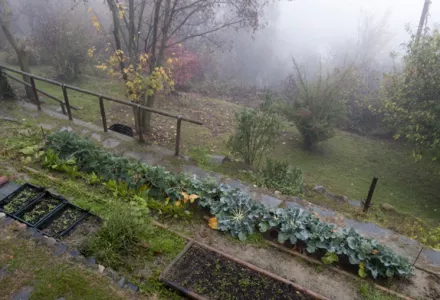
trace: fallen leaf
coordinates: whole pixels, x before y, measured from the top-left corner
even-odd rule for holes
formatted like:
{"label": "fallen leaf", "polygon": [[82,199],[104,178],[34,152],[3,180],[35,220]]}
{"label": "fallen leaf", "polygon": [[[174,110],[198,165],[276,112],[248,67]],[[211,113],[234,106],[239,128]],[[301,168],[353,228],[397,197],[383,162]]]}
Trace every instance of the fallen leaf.
{"label": "fallen leaf", "polygon": [[209,219],[208,226],[212,229],[217,230],[218,228],[218,219],[215,217],[213,217]]}

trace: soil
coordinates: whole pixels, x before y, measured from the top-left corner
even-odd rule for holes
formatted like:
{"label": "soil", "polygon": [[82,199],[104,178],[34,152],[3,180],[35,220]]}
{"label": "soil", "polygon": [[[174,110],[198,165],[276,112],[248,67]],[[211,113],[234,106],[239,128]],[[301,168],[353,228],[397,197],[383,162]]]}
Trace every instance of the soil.
{"label": "soil", "polygon": [[46,216],[54,209],[61,204],[62,200],[55,198],[50,195],[47,195],[42,198],[40,202],[38,202],[28,209],[19,215],[18,217],[30,224],[35,224]]}
{"label": "soil", "polygon": [[[300,258],[291,255],[261,243],[255,244],[247,244],[231,238],[227,235],[209,228],[205,222],[194,222],[190,225],[186,223],[183,231],[197,240],[214,248],[280,276],[331,299],[340,299],[344,300],[363,299],[359,293],[359,286],[361,282],[374,282],[371,280],[354,280],[350,277],[333,271],[326,266],[320,266],[306,262]],[[440,295],[440,280],[436,277],[415,268],[414,275],[408,280],[398,280],[387,283],[386,287],[390,289],[416,299],[440,299],[437,295]],[[177,231],[182,231],[182,224],[178,222],[168,222],[169,227]]]}
{"label": "soil", "polygon": [[100,220],[94,216],[90,215],[79,224],[69,233],[65,236],[60,238],[71,247],[77,249],[83,249],[84,243],[90,236],[96,233],[100,227]]}
{"label": "soil", "polygon": [[64,209],[52,220],[47,223],[47,225],[43,225],[42,231],[51,236],[56,237],[67,229],[82,216],[83,216],[85,212],[73,206],[69,206]]}
{"label": "soil", "polygon": [[218,254],[197,246],[192,246],[171,268],[165,276],[169,280],[185,288],[193,291],[210,299],[219,299],[223,300],[232,299],[290,299],[294,300],[301,299],[313,299],[313,298],[297,291],[293,286],[284,283],[258,273],[232,261]]}
{"label": "soil", "polygon": [[26,186],[25,188],[16,195],[14,195],[12,199],[9,200],[7,204],[3,206],[3,210],[7,213],[9,214],[13,214],[17,212],[22,208],[23,208],[27,205],[33,200],[40,194],[42,193],[41,191],[29,186]]}

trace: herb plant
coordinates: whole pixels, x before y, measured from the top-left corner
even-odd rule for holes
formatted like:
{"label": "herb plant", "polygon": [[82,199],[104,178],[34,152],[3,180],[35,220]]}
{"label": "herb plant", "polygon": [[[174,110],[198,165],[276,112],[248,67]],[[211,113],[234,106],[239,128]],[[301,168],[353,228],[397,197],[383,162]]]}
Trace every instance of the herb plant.
{"label": "herb plant", "polygon": [[22,219],[27,222],[31,224],[35,224],[36,223],[41,219],[48,214],[55,208],[60,204],[60,200],[57,199],[50,196],[45,196],[41,201],[37,203],[29,210],[24,212],[21,216]]}

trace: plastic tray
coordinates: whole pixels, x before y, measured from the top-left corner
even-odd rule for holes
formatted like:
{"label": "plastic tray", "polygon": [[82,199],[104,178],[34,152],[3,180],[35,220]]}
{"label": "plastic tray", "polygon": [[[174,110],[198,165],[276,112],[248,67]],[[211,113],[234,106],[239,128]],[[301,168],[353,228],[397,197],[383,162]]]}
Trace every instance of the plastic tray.
{"label": "plastic tray", "polygon": [[[47,218],[66,205],[67,201],[62,197],[52,195],[51,193],[46,191],[44,194],[40,195],[41,196],[15,214],[15,218],[31,227],[38,227],[39,224],[45,221],[46,221]],[[24,215],[28,212],[32,211],[35,207],[36,206],[45,201],[48,197],[52,198],[57,200],[58,203],[59,204],[49,211],[44,212],[39,218],[39,219],[32,223],[24,220]]]}
{"label": "plastic tray", "polygon": [[[77,206],[70,203],[67,203],[59,209],[53,212],[45,218],[46,219],[38,224],[37,229],[41,230],[44,234],[56,238],[60,237],[71,231],[89,215],[91,215],[87,211]],[[75,210],[79,212],[79,215],[68,223],[60,228],[60,230],[51,234],[46,229],[50,228],[53,224],[55,222],[68,210]]]}
{"label": "plastic tray", "polygon": [[32,185],[28,183],[23,184],[23,185],[7,196],[0,201],[0,211],[4,212],[3,208],[4,206],[8,204],[19,194],[25,189],[29,188],[35,190],[39,193],[38,194],[31,198],[29,198],[25,201],[23,206],[15,211],[11,213],[9,213],[5,212],[7,214],[12,216],[16,213],[17,213],[24,208],[33,202],[44,194],[44,188],[39,187]]}

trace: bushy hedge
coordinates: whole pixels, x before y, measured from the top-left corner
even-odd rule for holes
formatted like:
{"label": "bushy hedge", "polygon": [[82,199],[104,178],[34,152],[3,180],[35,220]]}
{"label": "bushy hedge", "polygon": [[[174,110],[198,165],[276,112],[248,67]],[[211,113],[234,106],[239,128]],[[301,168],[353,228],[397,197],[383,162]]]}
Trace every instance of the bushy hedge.
{"label": "bushy hedge", "polygon": [[178,201],[183,199],[182,192],[199,195],[198,205],[209,210],[218,220],[217,228],[243,240],[256,230],[263,232],[270,230],[278,231],[277,238],[280,243],[287,243],[296,244],[300,242],[305,243],[307,252],[314,253],[320,250],[343,258],[347,258],[351,265],[359,265],[359,275],[364,276],[369,273],[373,278],[381,277],[408,276],[412,274],[412,267],[408,259],[398,255],[388,248],[379,244],[373,239],[367,239],[363,237],[353,229],[341,229],[332,224],[325,223],[312,214],[301,209],[268,208],[254,201],[248,194],[224,184],[218,185],[215,181],[208,179],[202,181],[196,178],[180,174],[175,175],[166,171],[161,167],[152,167],[142,163],[114,155],[96,146],[90,141],[69,132],[58,132],[48,137],[47,148],[59,154],[60,158],[67,159],[75,158],[79,170],[85,172],[93,172],[106,180],[115,180],[128,182],[128,188],[139,189],[144,186],[149,188],[151,196],[172,201]]}

